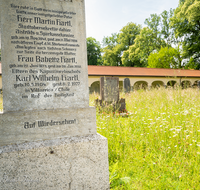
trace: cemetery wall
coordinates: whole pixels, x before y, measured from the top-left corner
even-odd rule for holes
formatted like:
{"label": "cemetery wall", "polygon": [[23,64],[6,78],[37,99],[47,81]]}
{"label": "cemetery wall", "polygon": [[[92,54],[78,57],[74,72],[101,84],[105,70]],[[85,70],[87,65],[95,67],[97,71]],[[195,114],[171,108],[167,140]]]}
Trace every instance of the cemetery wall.
{"label": "cemetery wall", "polygon": [[[113,76],[115,77],[119,77],[119,82],[123,82],[125,78],[129,78],[130,80],[131,86],[133,87],[135,83],[140,82],[138,81],[143,81],[147,83],[149,88],[151,87],[154,82],[158,82],[159,81],[163,83],[165,86],[170,81],[176,81],[177,84],[184,81],[190,81],[193,86],[196,81],[200,80],[200,76],[198,77],[193,78],[191,77],[186,77],[182,78],[176,77],[147,77],[143,76],[139,77],[125,76]],[[98,81],[100,82],[100,78],[104,76],[103,75],[101,76],[88,76],[89,82],[89,87],[91,88],[94,83]],[[105,76],[108,77],[113,77],[111,76]]]}

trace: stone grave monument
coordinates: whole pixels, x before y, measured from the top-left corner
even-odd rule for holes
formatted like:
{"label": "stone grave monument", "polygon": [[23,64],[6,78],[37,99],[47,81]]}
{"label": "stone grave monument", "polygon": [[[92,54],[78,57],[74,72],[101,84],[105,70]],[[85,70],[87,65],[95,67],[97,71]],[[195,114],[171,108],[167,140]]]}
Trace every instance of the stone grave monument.
{"label": "stone grave monument", "polygon": [[96,105],[100,105],[98,106],[104,107],[108,105],[112,105],[114,111],[118,110],[119,111],[124,111],[126,108],[125,99],[119,99],[119,78],[117,77],[101,77],[100,80],[100,101],[98,98],[96,101]]}
{"label": "stone grave monument", "polygon": [[126,93],[130,93],[131,88],[130,79],[129,78],[125,78],[123,82],[124,92]]}
{"label": "stone grave monument", "polygon": [[101,77],[100,80],[100,96],[101,100],[108,102],[118,102],[119,100],[119,78],[115,77]]}
{"label": "stone grave monument", "polygon": [[109,190],[108,152],[107,139],[96,133],[96,113],[95,108],[89,106],[88,74],[87,67],[85,17],[84,0],[0,0],[1,16],[1,37],[2,59],[3,91],[3,113],[0,114],[0,189],[5,190],[20,190],[24,189],[39,190],[53,190],[57,189],[76,190]]}
{"label": "stone grave monument", "polygon": [[197,85],[199,90],[200,90],[200,81],[197,81]]}

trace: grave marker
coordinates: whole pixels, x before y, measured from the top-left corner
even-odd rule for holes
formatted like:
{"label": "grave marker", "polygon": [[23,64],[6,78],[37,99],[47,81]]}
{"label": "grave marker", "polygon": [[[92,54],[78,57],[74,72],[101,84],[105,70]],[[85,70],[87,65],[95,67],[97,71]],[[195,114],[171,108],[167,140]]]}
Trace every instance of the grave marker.
{"label": "grave marker", "polygon": [[124,87],[124,92],[126,93],[130,93],[131,88],[130,79],[129,78],[125,78],[124,81],[123,85]]}
{"label": "grave marker", "polygon": [[1,16],[1,30],[3,101],[3,113],[0,114],[0,150],[1,154],[0,183],[1,189],[24,189],[24,187],[31,189],[75,189],[73,190],[109,189],[109,183],[107,145],[107,139],[96,133],[96,119],[95,108],[89,107],[88,77],[87,66],[84,1],[80,0],[6,0],[0,0]]}
{"label": "grave marker", "polygon": [[101,77],[100,80],[100,93],[101,99],[102,101],[111,102],[118,102],[119,100],[119,78],[115,77]]}
{"label": "grave marker", "polygon": [[100,100],[98,99],[97,98],[95,102],[97,107],[98,105],[104,109],[106,107],[111,107],[109,108],[113,111],[119,110],[120,112],[126,110],[126,106],[125,99],[121,98],[120,100],[119,97],[119,78],[115,77],[101,77],[100,80]]}
{"label": "grave marker", "polygon": [[197,81],[197,85],[200,90],[200,81]]}

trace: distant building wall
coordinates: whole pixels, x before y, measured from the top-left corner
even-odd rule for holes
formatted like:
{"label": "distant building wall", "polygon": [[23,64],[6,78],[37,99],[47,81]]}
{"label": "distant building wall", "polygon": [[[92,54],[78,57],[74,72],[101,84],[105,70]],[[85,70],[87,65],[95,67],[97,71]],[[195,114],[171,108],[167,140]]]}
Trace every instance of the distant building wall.
{"label": "distant building wall", "polygon": [[[129,78],[130,80],[131,86],[133,89],[135,84],[139,82],[143,82],[147,83],[149,89],[150,88],[156,86],[157,83],[160,86],[162,83],[162,86],[166,87],[170,82],[171,81],[175,81],[177,85],[181,85],[184,81],[189,81],[191,84],[191,86],[195,85],[195,82],[199,80],[200,80],[200,77],[192,78],[194,77],[135,77],[119,76],[119,80],[119,82],[123,82],[125,78]],[[90,93],[91,92],[93,92],[93,84],[100,82],[100,77],[104,77],[102,76],[88,76],[89,82]],[[107,77],[111,77],[113,76],[105,76]],[[118,77],[118,76],[114,76],[114,77]],[[97,91],[96,88],[95,91]]]}

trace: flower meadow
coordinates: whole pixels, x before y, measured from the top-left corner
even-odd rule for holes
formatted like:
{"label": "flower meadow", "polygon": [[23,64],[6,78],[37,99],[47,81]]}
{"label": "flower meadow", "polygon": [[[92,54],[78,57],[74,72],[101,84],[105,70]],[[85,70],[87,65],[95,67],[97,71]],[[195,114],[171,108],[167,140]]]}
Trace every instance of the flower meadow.
{"label": "flower meadow", "polygon": [[[129,94],[120,94],[121,98],[125,98],[127,113],[123,114],[111,111],[101,112],[97,109],[97,131],[108,139],[109,168],[110,176],[110,183],[111,189],[120,190],[131,190],[135,189],[140,190],[150,189],[161,190],[167,189],[182,190],[200,189],[200,91],[196,89],[153,89],[155,90],[145,91],[141,90],[132,92]],[[94,106],[95,99],[99,97],[93,93],[90,97],[90,106]]]}

